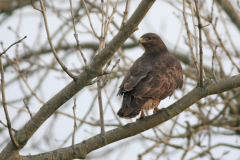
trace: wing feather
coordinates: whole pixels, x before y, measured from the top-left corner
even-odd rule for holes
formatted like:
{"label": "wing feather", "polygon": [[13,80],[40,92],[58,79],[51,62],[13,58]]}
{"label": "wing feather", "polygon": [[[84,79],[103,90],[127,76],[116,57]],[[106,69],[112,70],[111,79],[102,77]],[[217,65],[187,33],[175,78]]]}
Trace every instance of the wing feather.
{"label": "wing feather", "polygon": [[147,97],[156,99],[160,100],[164,99],[169,96],[171,96],[175,89],[183,87],[182,86],[182,74],[181,65],[179,61],[176,58],[169,54],[158,61],[156,63],[151,71],[146,74],[148,75],[144,77],[134,88],[133,92],[133,96],[138,97]]}
{"label": "wing feather", "polygon": [[120,88],[118,94],[123,94],[123,92],[131,91],[141,80],[147,76],[148,72],[150,72],[152,69],[152,65],[150,63],[146,63],[146,61],[149,59],[144,58],[144,56],[143,56],[139,58],[138,58],[130,69],[127,73],[122,83],[119,88]]}

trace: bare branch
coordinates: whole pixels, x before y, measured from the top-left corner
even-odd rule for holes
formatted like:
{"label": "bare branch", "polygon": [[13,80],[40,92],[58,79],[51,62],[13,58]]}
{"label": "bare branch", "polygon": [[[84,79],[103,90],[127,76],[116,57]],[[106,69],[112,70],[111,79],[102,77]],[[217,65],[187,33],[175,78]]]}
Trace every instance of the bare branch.
{"label": "bare branch", "polygon": [[[191,33],[189,29],[186,15],[185,6],[185,0],[183,2],[183,15],[186,28],[189,42],[189,45],[192,57],[196,71],[198,80],[200,76],[199,71],[199,67],[198,62],[195,57],[194,50],[193,52],[192,38]],[[196,40],[195,43],[197,43]],[[192,14],[194,14],[193,12]],[[196,54],[198,54],[197,52]]]}
{"label": "bare branch", "polygon": [[103,109],[102,102],[101,87],[100,80],[97,81],[98,95],[99,108],[100,118],[101,129],[101,133],[102,135],[105,131],[104,124],[104,120]]}
{"label": "bare branch", "polygon": [[124,13],[122,21],[120,28],[120,30],[123,26],[128,14],[128,10],[129,6],[128,8],[129,0],[126,0],[126,4]]}
{"label": "bare branch", "polygon": [[76,77],[70,72],[69,72],[67,68],[63,63],[58,56],[58,55],[54,47],[52,42],[51,37],[49,30],[48,25],[46,14],[46,10],[45,8],[42,0],[40,0],[40,4],[42,9],[42,12],[44,20],[45,27],[49,43],[53,53],[57,61],[65,72],[72,78],[75,80],[76,80]]}
{"label": "bare branch", "polygon": [[215,33],[220,43],[222,48],[223,48],[227,55],[232,64],[236,67],[236,68],[240,73],[240,67],[234,62],[232,57],[228,50],[227,50],[225,45],[222,40],[216,29],[216,27],[212,22],[212,26]]}
{"label": "bare branch", "polygon": [[6,54],[6,51],[12,47],[14,45],[18,43],[21,43],[23,39],[24,41],[24,39],[28,37],[26,35],[25,37],[21,39],[10,45],[7,49],[3,51],[0,55],[1,57],[5,52]]}
{"label": "bare branch", "polygon": [[[78,148],[82,152],[76,152],[70,147],[59,149],[54,151],[56,155],[60,154],[63,152],[67,152],[68,158],[73,158],[71,159],[78,158],[85,158],[87,154],[94,150],[98,149],[102,147],[117,141],[130,137],[154,127],[172,118],[180,113],[189,107],[200,99],[209,95],[221,93],[228,90],[238,87],[240,87],[240,74],[232,77],[221,79],[216,82],[210,82],[206,83],[204,87],[195,87],[193,90],[176,102],[168,107],[161,110],[145,119],[132,123],[126,125],[95,136],[75,145],[74,148]],[[38,159],[40,155],[25,156],[29,159],[33,160]],[[41,154],[44,158],[51,156],[51,152]],[[184,148],[178,145],[173,145],[168,143],[168,145],[178,148]]]}
{"label": "bare branch", "polygon": [[87,14],[88,19],[92,30],[96,38],[97,37],[99,40],[99,37],[95,31],[93,27],[92,22],[91,20],[89,11],[87,6],[86,5],[85,0],[82,0],[83,3],[85,7]]}
{"label": "bare branch", "polygon": [[31,119],[33,116],[27,104],[26,99],[23,99],[23,102],[30,116]]}
{"label": "bare branch", "polygon": [[195,17],[194,12],[195,14],[193,5],[190,1],[189,4],[189,5],[191,9],[192,15],[193,27],[194,25],[193,29],[194,27],[194,32],[195,36],[194,37],[195,41],[195,45],[196,59],[198,66],[199,68],[199,61],[198,46],[198,42],[197,31],[195,25],[196,27],[195,22]]}
{"label": "bare branch", "polygon": [[74,128],[72,136],[72,146],[76,143],[74,142],[75,140],[75,135],[77,127],[76,122],[76,116],[75,112],[76,108],[76,101],[77,93],[74,97],[74,106],[72,107],[73,111],[74,123]]}
{"label": "bare branch", "polygon": [[32,3],[33,8],[41,12],[42,12],[44,11],[38,8],[34,5],[33,0],[31,0],[31,5]]}
{"label": "bare branch", "polygon": [[5,116],[7,123],[7,125],[10,137],[12,142],[16,148],[19,148],[19,144],[18,143],[13,135],[12,130],[11,123],[7,108],[6,104],[5,93],[5,86],[4,82],[5,84],[4,77],[4,70],[2,62],[2,58],[0,55],[0,64],[1,80],[1,86],[2,98],[2,102],[4,110]]}
{"label": "bare branch", "polygon": [[204,81],[203,72],[204,72],[203,65],[203,53],[202,38],[202,29],[203,27],[201,21],[200,13],[199,11],[198,0],[195,0],[196,9],[196,13],[198,20],[199,36],[199,48],[200,52],[199,50],[200,60],[200,86],[203,86],[204,85]]}
{"label": "bare branch", "polygon": [[70,5],[72,20],[74,32],[74,37],[75,37],[78,48],[79,51],[82,57],[85,64],[86,67],[87,65],[87,61],[82,51],[81,46],[78,39],[78,35],[76,31],[75,20],[73,12],[72,3],[72,2],[73,1],[69,0],[70,1]]}
{"label": "bare branch", "polygon": [[[0,122],[4,127],[8,128],[9,127],[0,120]],[[12,129],[15,133],[19,130],[17,130],[13,128]]]}
{"label": "bare branch", "polygon": [[105,85],[106,85],[113,70],[118,64],[120,61],[120,59],[118,59],[112,68],[109,74],[108,75],[108,76],[104,82],[101,86],[102,89]]}
{"label": "bare branch", "polygon": [[216,46],[212,56],[212,72],[214,76],[214,80],[216,81],[217,79],[216,74],[215,76],[214,65],[214,58],[216,54],[217,46]]}

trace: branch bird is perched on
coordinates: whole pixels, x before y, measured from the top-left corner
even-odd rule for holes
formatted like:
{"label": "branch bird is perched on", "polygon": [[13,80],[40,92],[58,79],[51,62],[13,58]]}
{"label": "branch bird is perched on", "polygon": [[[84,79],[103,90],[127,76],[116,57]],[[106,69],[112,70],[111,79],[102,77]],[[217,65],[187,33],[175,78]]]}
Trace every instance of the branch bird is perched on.
{"label": "branch bird is perched on", "polygon": [[128,118],[132,118],[138,115],[141,110],[141,114],[140,118],[145,118],[144,110],[154,109],[154,113],[158,111],[157,107],[161,101],[167,97],[172,95],[175,89],[181,89],[183,85],[183,77],[182,68],[180,63],[173,55],[169,53],[167,48],[161,38],[157,35],[153,33],[148,33],[143,35],[140,39],[138,43],[142,45],[145,49],[144,54],[136,60],[129,70],[124,78],[122,83],[119,88],[118,95],[123,95],[122,105],[120,109],[117,114],[119,117]]}

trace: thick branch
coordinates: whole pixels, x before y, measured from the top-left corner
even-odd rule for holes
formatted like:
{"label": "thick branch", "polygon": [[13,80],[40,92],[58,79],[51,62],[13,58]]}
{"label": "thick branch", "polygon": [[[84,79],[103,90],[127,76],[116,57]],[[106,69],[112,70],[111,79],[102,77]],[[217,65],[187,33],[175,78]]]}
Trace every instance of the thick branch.
{"label": "thick branch", "polygon": [[64,148],[49,152],[37,155],[31,156],[23,156],[22,158],[25,160],[29,159],[34,160],[47,159],[51,159],[53,151],[56,157],[60,157],[62,154],[62,159],[85,158],[87,154],[95,150],[112,143],[121,140],[135,135],[161,124],[179,114],[183,111],[202,98],[207,96],[224,92],[235,88],[240,86],[240,74],[232,77],[218,80],[217,82],[213,81],[205,82],[205,86],[202,88],[198,86],[193,89],[193,90],[176,102],[168,107],[159,111],[159,112],[150,116],[145,119],[132,123],[126,125],[109,131],[103,134],[99,134],[93,137],[83,141],[80,143],[70,147]]}

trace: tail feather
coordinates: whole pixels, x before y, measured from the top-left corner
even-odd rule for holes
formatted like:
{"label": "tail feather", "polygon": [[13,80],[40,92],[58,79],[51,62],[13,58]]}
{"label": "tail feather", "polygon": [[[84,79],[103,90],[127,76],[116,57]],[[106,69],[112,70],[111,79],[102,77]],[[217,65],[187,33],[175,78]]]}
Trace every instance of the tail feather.
{"label": "tail feather", "polygon": [[136,117],[140,112],[140,110],[136,109],[137,110],[133,110],[130,114],[126,115],[124,115],[124,111],[123,113],[120,109],[117,114],[119,117],[128,119]]}
{"label": "tail feather", "polygon": [[136,117],[140,112],[141,110],[141,106],[148,100],[146,99],[141,99],[137,97],[134,97],[131,92],[125,92],[123,98],[122,104],[120,109],[117,113],[118,116],[122,118],[127,118],[127,119]]}

